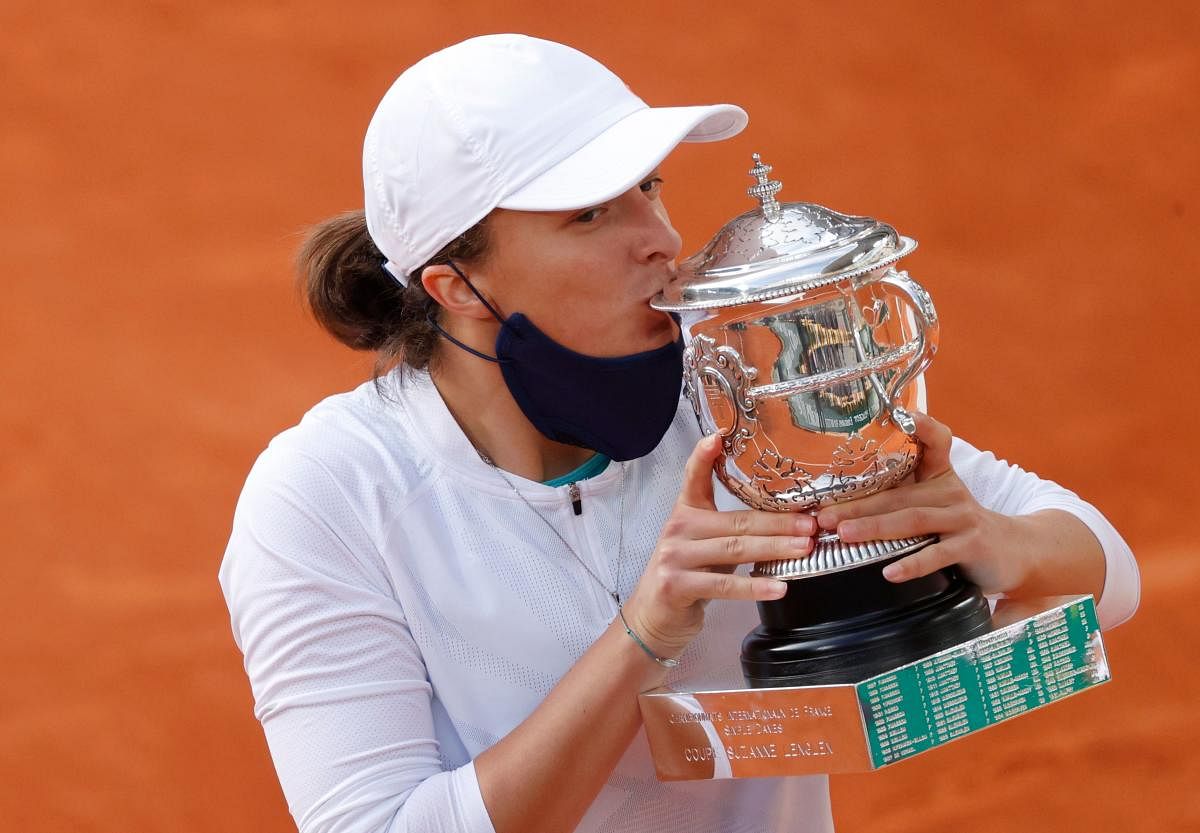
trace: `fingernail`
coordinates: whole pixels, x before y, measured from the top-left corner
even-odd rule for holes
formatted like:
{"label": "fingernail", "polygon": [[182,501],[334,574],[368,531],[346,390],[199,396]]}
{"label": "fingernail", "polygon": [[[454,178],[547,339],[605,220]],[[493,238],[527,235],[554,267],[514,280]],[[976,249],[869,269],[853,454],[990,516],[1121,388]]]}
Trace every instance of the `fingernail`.
{"label": "fingernail", "polygon": [[861,524],[855,521],[844,521],[837,525],[837,532],[839,537],[848,540],[859,534],[861,530]]}
{"label": "fingernail", "polygon": [[904,569],[899,563],[892,563],[883,568],[882,573],[885,579],[892,581],[897,581],[903,579]]}
{"label": "fingernail", "polygon": [[792,548],[798,551],[806,552],[811,549],[812,543],[811,537],[797,537],[792,539],[791,544]]}
{"label": "fingernail", "polygon": [[782,598],[787,593],[787,585],[784,581],[772,581],[767,590],[767,598],[774,599]]}
{"label": "fingernail", "polygon": [[810,534],[816,530],[817,524],[816,519],[809,515],[801,515],[797,518],[796,525],[796,531],[806,535]]}
{"label": "fingernail", "polygon": [[829,530],[835,529],[837,525],[836,513],[828,510],[822,510],[818,515],[816,519],[819,526],[824,529]]}

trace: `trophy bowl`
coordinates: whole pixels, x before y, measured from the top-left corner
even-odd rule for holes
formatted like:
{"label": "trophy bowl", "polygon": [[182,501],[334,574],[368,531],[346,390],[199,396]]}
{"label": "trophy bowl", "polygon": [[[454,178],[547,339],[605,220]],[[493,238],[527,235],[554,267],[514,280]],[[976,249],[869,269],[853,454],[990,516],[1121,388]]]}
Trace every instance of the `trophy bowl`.
{"label": "trophy bowl", "polygon": [[[822,506],[868,495],[898,484],[913,472],[922,454],[911,412],[918,407],[918,382],[937,349],[939,324],[929,293],[895,264],[916,248],[916,242],[876,219],[842,214],[816,204],[776,202],[781,183],[767,179],[771,169],[755,153],[750,193],[761,204],[726,224],[701,251],[681,263],[679,277],[651,302],[655,308],[678,314],[686,343],[684,385],[704,434],[720,434],[723,447],[714,472],[727,489],[752,508],[815,513]],[[750,685],[791,685],[850,682],[986,632],[990,624],[989,605],[978,589],[952,568],[896,585],[881,577],[882,567],[937,540],[934,536],[847,544],[825,531],[808,557],[756,563],[752,574],[787,580],[790,589],[781,600],[758,603],[762,623],[742,643],[742,665]]]}

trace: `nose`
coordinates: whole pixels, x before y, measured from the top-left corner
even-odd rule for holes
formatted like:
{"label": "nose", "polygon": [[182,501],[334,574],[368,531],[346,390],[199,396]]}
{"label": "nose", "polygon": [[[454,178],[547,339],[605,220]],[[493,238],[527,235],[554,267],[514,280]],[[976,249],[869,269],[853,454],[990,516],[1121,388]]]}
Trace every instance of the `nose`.
{"label": "nose", "polygon": [[634,215],[635,220],[634,257],[639,262],[651,263],[660,262],[672,262],[679,256],[682,245],[682,239],[671,223],[665,206],[660,198],[652,200],[636,188],[626,196],[631,197],[636,209]]}

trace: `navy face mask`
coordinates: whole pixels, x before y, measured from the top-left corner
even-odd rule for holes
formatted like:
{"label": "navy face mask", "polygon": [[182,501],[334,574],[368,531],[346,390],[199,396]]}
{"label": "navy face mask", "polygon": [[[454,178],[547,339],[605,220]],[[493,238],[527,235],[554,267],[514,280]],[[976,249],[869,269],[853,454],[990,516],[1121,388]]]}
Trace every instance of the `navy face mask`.
{"label": "navy face mask", "polygon": [[445,339],[481,358],[498,363],[508,390],[528,420],[548,439],[593,450],[619,462],[645,456],[658,445],[674,418],[682,388],[682,335],[674,342],[652,350],[621,357],[596,357],[577,353],[551,339],[520,312],[503,319],[454,264],[449,264],[501,324],[495,345],[495,358],[481,353],[456,340],[434,322],[430,321]]}

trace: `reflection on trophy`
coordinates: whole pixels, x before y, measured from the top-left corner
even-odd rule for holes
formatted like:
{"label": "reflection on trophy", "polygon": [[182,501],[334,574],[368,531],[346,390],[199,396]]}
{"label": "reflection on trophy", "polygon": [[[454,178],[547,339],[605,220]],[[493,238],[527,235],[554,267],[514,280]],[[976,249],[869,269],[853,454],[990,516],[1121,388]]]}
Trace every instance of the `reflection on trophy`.
{"label": "reflection on trophy", "polygon": [[[910,411],[917,407],[917,381],[937,349],[938,318],[928,293],[895,264],[917,246],[890,226],[870,218],[844,215],[812,203],[777,203],[781,183],[767,179],[771,170],[755,153],[750,193],[761,205],[727,223],[700,252],[681,264],[681,277],[652,303],[658,309],[680,313],[687,345],[684,383],[705,434],[720,433],[724,446],[715,474],[733,494],[752,507],[775,511],[807,511],[893,487],[913,472],[921,453]],[[934,536],[845,544],[833,533],[822,533],[810,557],[757,563],[753,573],[788,581],[785,598],[758,604],[762,623],[742,643],[742,668],[751,687],[851,683],[985,633],[991,627],[989,607],[979,590],[952,568],[896,585],[882,578],[882,567],[935,541]]]}

